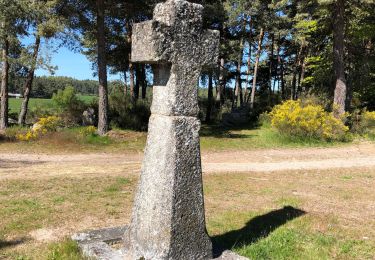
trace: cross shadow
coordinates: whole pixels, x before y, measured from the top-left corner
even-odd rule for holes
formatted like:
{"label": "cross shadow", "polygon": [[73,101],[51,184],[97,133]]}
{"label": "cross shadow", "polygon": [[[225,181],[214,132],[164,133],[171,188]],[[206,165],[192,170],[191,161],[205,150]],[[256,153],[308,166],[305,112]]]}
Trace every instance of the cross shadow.
{"label": "cross shadow", "polygon": [[212,239],[214,246],[214,256],[220,256],[222,252],[226,250],[230,250],[239,246],[248,245],[254,243],[263,238],[267,237],[272,232],[279,227],[294,219],[304,215],[306,212],[302,210],[289,206],[284,207],[284,208],[272,211],[268,213],[254,218],[247,222],[247,224],[242,228],[238,230],[234,230],[223,234],[212,237]]}
{"label": "cross shadow", "polygon": [[9,247],[13,247],[24,243],[28,241],[28,239],[26,238],[22,238],[18,239],[9,241],[0,240],[0,249],[3,249]]}

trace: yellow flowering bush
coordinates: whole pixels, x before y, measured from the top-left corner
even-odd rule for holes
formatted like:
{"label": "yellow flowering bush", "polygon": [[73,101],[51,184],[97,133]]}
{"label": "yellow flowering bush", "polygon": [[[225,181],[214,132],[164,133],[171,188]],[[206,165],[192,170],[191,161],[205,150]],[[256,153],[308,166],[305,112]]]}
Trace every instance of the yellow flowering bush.
{"label": "yellow flowering bush", "polygon": [[365,122],[365,123],[367,127],[375,127],[375,111],[369,112],[370,111],[365,111],[364,113],[363,111],[362,117],[362,121]]}
{"label": "yellow flowering bush", "polygon": [[322,106],[309,103],[302,103],[301,100],[293,101],[295,100],[289,100],[280,105],[275,106],[270,113],[272,126],[278,130],[282,134],[294,137],[310,138],[326,140],[340,140],[344,139],[349,130],[342,120],[335,118],[332,113],[326,112]]}
{"label": "yellow flowering bush", "polygon": [[355,110],[351,116],[352,124],[352,130],[353,132],[361,135],[366,136],[371,132],[375,130],[375,111],[370,112],[365,109],[366,110]]}
{"label": "yellow flowering bush", "polygon": [[50,116],[48,117],[40,118],[38,122],[34,124],[33,128],[23,134],[17,134],[16,138],[21,141],[28,141],[36,139],[41,136],[47,134],[48,132],[52,132],[57,131],[58,127],[61,126],[61,119],[58,117],[54,116]]}
{"label": "yellow flowering bush", "polygon": [[87,126],[89,127],[85,127],[83,128],[79,131],[80,135],[85,136],[91,136],[96,134],[97,130],[95,126]]}

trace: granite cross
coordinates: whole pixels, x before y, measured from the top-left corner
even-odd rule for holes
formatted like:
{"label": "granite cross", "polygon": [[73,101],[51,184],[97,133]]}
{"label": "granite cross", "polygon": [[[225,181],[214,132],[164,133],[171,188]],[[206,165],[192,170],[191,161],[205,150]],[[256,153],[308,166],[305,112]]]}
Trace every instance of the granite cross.
{"label": "granite cross", "polygon": [[203,12],[203,6],[182,0],[169,0],[156,6],[153,20],[133,25],[132,46],[132,62],[152,64],[154,73],[153,103],[151,109],[152,114],[149,123],[149,130],[139,187],[135,199],[131,223],[129,228],[125,234],[125,246],[132,259],[212,259],[212,245],[206,231],[205,220],[199,135],[200,123],[198,116],[198,80],[203,66],[215,65],[218,58],[219,42],[219,32],[204,29],[202,20]]}

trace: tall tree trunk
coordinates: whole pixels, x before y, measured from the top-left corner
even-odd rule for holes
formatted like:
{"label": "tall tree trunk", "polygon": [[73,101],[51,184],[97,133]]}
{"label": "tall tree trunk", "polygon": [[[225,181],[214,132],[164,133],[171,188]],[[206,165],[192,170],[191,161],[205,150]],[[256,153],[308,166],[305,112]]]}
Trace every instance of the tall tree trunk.
{"label": "tall tree trunk", "polygon": [[293,73],[293,77],[291,83],[291,94],[290,98],[291,100],[295,100],[296,94],[297,77],[297,70],[295,69]]}
{"label": "tall tree trunk", "polygon": [[[280,33],[277,42],[277,51],[276,56],[277,54],[275,61],[276,75],[273,86],[273,93],[275,93],[276,89],[276,83],[279,83],[280,76],[279,73],[279,67],[281,58],[280,55]],[[278,84],[279,89],[278,89],[280,92],[280,84]]]}
{"label": "tall tree trunk", "polygon": [[96,0],[97,8],[97,37],[98,65],[99,87],[99,100],[98,133],[100,135],[105,135],[108,131],[109,126],[108,121],[108,99],[107,76],[107,69],[106,52],[105,29],[105,0]]}
{"label": "tall tree trunk", "polygon": [[206,120],[205,118],[206,123],[209,123],[211,120],[211,116],[213,101],[213,80],[212,73],[210,73],[208,77],[208,101],[206,115]]}
{"label": "tall tree trunk", "polygon": [[306,61],[305,56],[303,56],[301,62],[301,64],[298,79],[298,91],[297,98],[299,98],[302,94],[304,91],[303,87],[303,83],[305,75]]}
{"label": "tall tree trunk", "polygon": [[[136,102],[135,89],[135,65],[132,63],[131,58],[131,49],[128,55],[129,61],[129,87],[130,91],[131,101],[133,104]],[[132,26],[131,21],[127,21],[125,27],[126,27],[127,35],[127,39],[126,39],[130,47],[132,44]]]}
{"label": "tall tree trunk", "polygon": [[258,48],[256,58],[255,66],[254,71],[253,84],[251,94],[250,104],[250,108],[253,109],[254,107],[255,95],[257,80],[257,76],[259,64],[259,62],[261,54],[263,41],[264,35],[264,30],[262,27],[259,35]]}
{"label": "tall tree trunk", "polygon": [[[236,66],[236,76],[235,95],[235,105],[237,108],[238,104],[238,98],[240,101],[240,106],[244,105],[243,104],[243,94],[242,85],[241,72],[242,64],[244,49],[244,38],[245,37],[241,36],[240,43],[240,50]],[[242,26],[242,30],[245,31],[246,29],[246,20],[243,20]]]}
{"label": "tall tree trunk", "polygon": [[293,71],[293,75],[291,87],[291,100],[296,100],[298,95],[297,94],[297,79],[300,69],[302,56],[304,48],[304,45],[302,44],[296,56],[296,59],[294,65]]}
{"label": "tall tree trunk", "polygon": [[0,109],[0,130],[5,130],[8,126],[8,92],[9,70],[9,63],[8,59],[9,51],[9,42],[7,36],[5,36],[2,51],[2,72],[1,83],[0,96],[1,100]]}
{"label": "tall tree trunk", "polygon": [[135,67],[136,74],[136,78],[134,92],[134,96],[136,102],[139,98],[140,87],[142,78],[141,73],[140,66],[142,65],[138,64]]}
{"label": "tall tree trunk", "polygon": [[124,94],[126,97],[128,93],[127,82],[127,74],[126,69],[123,73],[124,77]]}
{"label": "tall tree trunk", "polygon": [[270,106],[272,101],[272,97],[273,93],[272,88],[272,76],[273,68],[274,50],[274,38],[275,38],[273,33],[272,32],[271,37],[270,53],[269,56],[269,88],[268,105]]}
{"label": "tall tree trunk", "polygon": [[346,83],[345,73],[344,50],[344,38],[345,22],[344,18],[345,12],[345,0],[337,0],[335,6],[334,11],[333,28],[334,44],[333,48],[334,56],[334,68],[336,79],[335,89],[334,94],[334,113],[336,117],[340,117],[341,115],[345,113],[345,105],[347,88]]}
{"label": "tall tree trunk", "polygon": [[22,103],[20,112],[18,120],[18,124],[21,125],[25,125],[27,113],[28,111],[28,105],[30,97],[34,76],[35,69],[38,57],[39,50],[41,39],[39,35],[37,33],[35,40],[34,51],[33,49],[32,63],[29,71],[27,77],[26,81],[24,85],[24,98]]}
{"label": "tall tree trunk", "polygon": [[280,81],[281,94],[282,100],[285,100],[286,98],[285,86],[284,75],[284,63],[283,59],[280,59],[280,79],[281,83]]}
{"label": "tall tree trunk", "polygon": [[251,45],[252,37],[252,20],[251,18],[249,26],[250,28],[248,44],[249,44],[249,52],[247,62],[247,73],[246,82],[245,93],[244,95],[246,99],[246,103],[250,102],[249,101],[249,97],[248,99],[249,93],[249,82],[251,70],[251,66],[252,50],[252,43]]}
{"label": "tall tree trunk", "polygon": [[223,105],[225,101],[224,95],[226,82],[224,73],[225,67],[224,69],[225,63],[224,57],[220,59],[219,70],[219,85],[218,90],[216,94],[216,100],[219,105]]}
{"label": "tall tree trunk", "polygon": [[147,91],[147,87],[146,72],[146,68],[145,66],[147,65],[141,65],[141,79],[142,95],[142,99],[146,99]]}
{"label": "tall tree trunk", "polygon": [[129,81],[130,79],[129,86],[130,90],[131,100],[133,103],[136,101],[135,90],[135,77],[134,66],[132,62],[129,62]]}
{"label": "tall tree trunk", "polygon": [[240,98],[240,103],[241,107],[243,103],[243,97],[242,88],[241,83],[242,85],[241,78],[241,68],[242,62],[240,60],[242,61],[242,52],[241,54],[241,58],[236,62],[236,80],[235,87],[234,104],[236,108],[238,105],[238,101]]}

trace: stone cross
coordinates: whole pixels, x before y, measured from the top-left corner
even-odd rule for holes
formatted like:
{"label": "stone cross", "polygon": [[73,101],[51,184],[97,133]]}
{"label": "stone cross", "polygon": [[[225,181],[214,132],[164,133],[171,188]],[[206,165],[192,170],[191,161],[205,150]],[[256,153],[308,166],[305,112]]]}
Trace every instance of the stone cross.
{"label": "stone cross", "polygon": [[133,25],[132,46],[132,62],[152,64],[154,72],[153,102],[151,109],[152,113],[149,123],[149,130],[139,187],[136,195],[130,227],[125,234],[125,246],[131,259],[212,259],[212,245],[209,237],[206,232],[199,137],[200,123],[198,117],[198,80],[203,66],[215,65],[218,58],[219,42],[219,32],[204,29],[202,20],[203,6],[182,0],[169,0],[156,6],[153,20]]}

